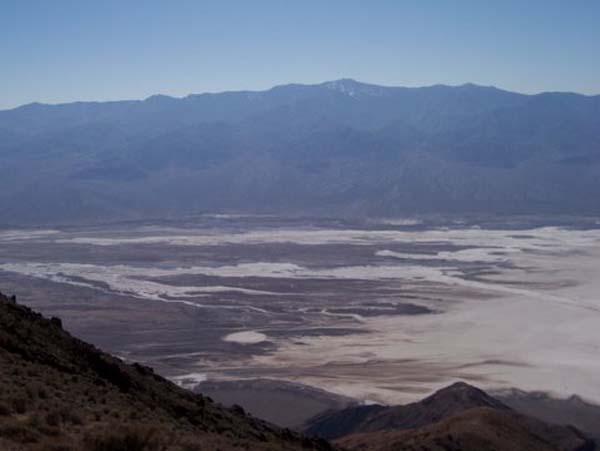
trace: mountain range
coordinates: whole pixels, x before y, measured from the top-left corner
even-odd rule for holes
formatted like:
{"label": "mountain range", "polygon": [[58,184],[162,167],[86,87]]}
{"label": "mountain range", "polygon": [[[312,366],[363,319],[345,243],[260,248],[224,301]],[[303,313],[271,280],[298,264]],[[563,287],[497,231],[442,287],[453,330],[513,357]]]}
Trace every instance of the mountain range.
{"label": "mountain range", "polygon": [[520,94],[474,84],[412,88],[378,86],[344,79],[313,85],[290,84],[258,92],[244,91],[194,95],[178,98],[156,95],[141,101],[87,102],[54,105],[32,104],[0,112],[0,168],[4,177],[0,198],[4,224],[29,224],[184,216],[210,211],[321,215],[392,215],[437,213],[478,214],[599,214],[600,206],[600,97],[565,93]]}

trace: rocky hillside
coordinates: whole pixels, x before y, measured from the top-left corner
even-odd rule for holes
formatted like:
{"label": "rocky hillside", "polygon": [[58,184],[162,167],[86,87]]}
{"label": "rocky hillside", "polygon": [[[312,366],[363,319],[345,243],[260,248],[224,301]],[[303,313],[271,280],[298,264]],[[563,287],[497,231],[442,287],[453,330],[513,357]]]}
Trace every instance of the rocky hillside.
{"label": "rocky hillside", "polygon": [[281,429],[249,416],[240,408],[225,409],[207,398],[187,391],[153,373],[152,369],[137,364],[129,365],[73,337],[62,329],[60,319],[47,319],[25,307],[16,304],[14,300],[0,294],[0,449],[4,451],[32,450],[49,451],[101,451],[174,450],[182,451],[207,450],[327,450],[331,447],[323,440],[305,438],[288,430]]}
{"label": "rocky hillside", "polygon": [[435,423],[415,429],[400,431],[384,431],[350,435],[338,440],[339,444],[350,450],[405,451],[475,451],[487,450],[508,451],[555,451],[559,450],[588,451],[595,449],[593,444],[580,436],[576,431],[566,430],[558,431],[539,422],[536,427],[529,421],[520,422],[521,418],[507,411],[488,408],[474,408]]}
{"label": "rocky hillside", "polygon": [[600,444],[600,406],[587,402],[576,395],[561,399],[554,398],[543,392],[527,392],[516,389],[498,391],[493,396],[515,410],[525,415],[532,416],[546,422],[556,424],[572,424],[589,436],[595,439]]}
{"label": "rocky hillside", "polygon": [[508,407],[491,397],[481,390],[464,383],[457,383],[435,393],[429,397],[419,402],[401,406],[388,407],[380,405],[374,405],[350,407],[337,412],[324,413],[310,420],[306,428],[307,434],[333,439],[353,433],[359,433],[386,430],[403,430],[417,428],[431,424],[471,408],[486,407],[499,410],[508,410]]}

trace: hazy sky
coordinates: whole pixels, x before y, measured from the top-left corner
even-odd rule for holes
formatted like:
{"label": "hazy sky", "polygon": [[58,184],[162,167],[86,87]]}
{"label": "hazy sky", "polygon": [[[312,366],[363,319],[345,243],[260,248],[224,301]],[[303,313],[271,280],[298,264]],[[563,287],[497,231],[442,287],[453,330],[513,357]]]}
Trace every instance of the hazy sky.
{"label": "hazy sky", "polygon": [[262,89],[289,82],[311,83],[346,77],[379,84],[413,86],[472,82],[524,92],[555,90],[600,94],[600,0],[465,0],[365,1],[253,0],[229,1],[139,0],[0,0],[0,109],[35,101],[48,102],[142,98],[158,93],[180,96],[192,93],[238,89]]}

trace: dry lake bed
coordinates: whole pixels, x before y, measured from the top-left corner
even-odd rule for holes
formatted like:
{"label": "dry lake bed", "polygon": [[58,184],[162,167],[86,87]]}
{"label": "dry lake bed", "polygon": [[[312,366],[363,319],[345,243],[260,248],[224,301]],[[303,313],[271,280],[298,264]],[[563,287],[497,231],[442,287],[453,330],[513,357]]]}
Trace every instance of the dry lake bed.
{"label": "dry lake bed", "polygon": [[496,220],[387,219],[369,221],[290,219],[261,216],[207,215],[185,221],[117,224],[96,227],[0,230],[0,289],[48,315],[60,316],[67,330],[127,360],[142,361],[181,384],[192,387],[201,383],[217,391],[216,384],[240,384],[258,379],[277,380],[280,388],[311,386],[313,410],[323,409],[320,389],[340,395],[334,402],[341,406],[349,397],[369,402],[397,403],[413,400],[459,378],[489,389],[513,388],[543,390],[558,396],[576,394],[591,401],[600,402],[600,224],[596,219],[558,220],[531,218]]}

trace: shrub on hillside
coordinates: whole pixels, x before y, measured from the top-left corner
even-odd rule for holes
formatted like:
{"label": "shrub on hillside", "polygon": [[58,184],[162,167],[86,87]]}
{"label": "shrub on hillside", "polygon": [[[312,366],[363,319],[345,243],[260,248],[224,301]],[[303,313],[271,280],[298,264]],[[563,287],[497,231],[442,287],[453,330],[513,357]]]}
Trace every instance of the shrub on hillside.
{"label": "shrub on hillside", "polygon": [[92,451],[166,451],[168,444],[164,433],[153,427],[121,427],[114,430],[109,430],[104,433],[85,437],[85,449]]}

